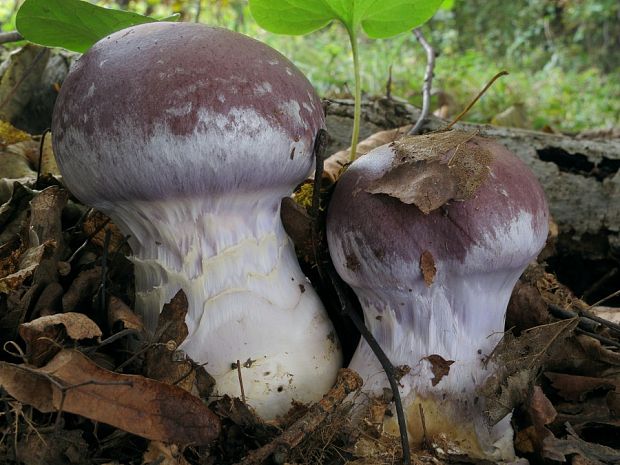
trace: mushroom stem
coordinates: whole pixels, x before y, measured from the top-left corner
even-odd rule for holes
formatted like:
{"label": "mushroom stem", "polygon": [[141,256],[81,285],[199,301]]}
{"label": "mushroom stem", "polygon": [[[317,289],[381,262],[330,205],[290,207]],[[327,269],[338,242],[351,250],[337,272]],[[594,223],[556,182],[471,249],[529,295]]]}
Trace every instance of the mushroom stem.
{"label": "mushroom stem", "polygon": [[[166,201],[137,201],[118,203],[107,213],[130,237],[129,241],[134,253],[137,310],[144,316],[147,328],[155,329],[158,314],[153,309],[161,308],[181,288],[187,293],[189,306],[186,321],[189,334],[181,348],[196,362],[207,364],[206,369],[216,380],[217,394],[241,395],[235,361],[242,360],[247,401],[265,417],[272,418],[285,412],[292,399],[303,400],[319,397],[330,388],[333,380],[329,373],[336,370],[340,363],[339,348],[330,323],[317,296],[300,269],[291,243],[280,221],[280,202],[283,192],[274,192],[224,194],[207,198],[186,199],[182,202]],[[310,386],[310,392],[297,393],[296,386]],[[269,399],[278,395],[278,404]]]}

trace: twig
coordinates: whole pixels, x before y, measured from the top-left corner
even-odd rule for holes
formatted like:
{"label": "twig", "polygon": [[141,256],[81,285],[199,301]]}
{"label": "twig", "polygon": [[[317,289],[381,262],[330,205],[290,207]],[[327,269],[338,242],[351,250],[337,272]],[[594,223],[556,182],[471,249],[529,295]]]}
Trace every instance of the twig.
{"label": "twig", "polygon": [[417,39],[426,51],[427,61],[422,92],[423,98],[423,102],[422,111],[416,123],[410,130],[408,134],[413,135],[418,134],[430,111],[431,97],[432,83],[434,72],[436,53],[433,47],[428,42],[424,36],[420,28],[415,28],[413,32]]}
{"label": "twig", "polygon": [[619,295],[620,295],[620,290],[618,290],[594,303],[589,306],[588,309],[592,309],[592,308],[601,304]]}
{"label": "twig", "polygon": [[422,404],[418,404],[421,423],[423,431],[423,438],[422,443],[424,448],[429,448],[430,444],[428,440],[427,427],[426,427],[424,410]]}
{"label": "twig", "polygon": [[617,267],[611,269],[604,275],[594,283],[584,292],[582,296],[582,300],[589,300],[589,297],[601,288],[605,283],[618,274],[619,269]]}
{"label": "twig", "polygon": [[24,40],[24,38],[19,32],[15,31],[12,31],[8,32],[4,32],[0,33],[0,44],[15,42],[19,41]]}
{"label": "twig", "polygon": [[392,96],[392,71],[393,65],[392,67],[391,63],[388,69],[388,78],[386,84],[386,99],[391,100]]}
{"label": "twig", "polygon": [[[565,319],[569,319],[577,317],[580,317],[579,313],[572,310],[562,308],[556,305],[552,304],[548,304],[548,307],[550,314],[558,318]],[[579,321],[578,327],[585,331],[592,332],[596,331],[600,325],[588,319],[581,317]]]}
{"label": "twig", "polygon": [[100,297],[100,314],[103,319],[106,314],[107,310],[106,301],[106,285],[108,269],[108,251],[110,243],[111,237],[111,230],[106,228],[104,239],[103,249],[102,253],[101,262],[101,274]]}
{"label": "twig", "polygon": [[[311,239],[315,263],[319,263],[318,251],[319,245],[320,197],[320,191],[323,177],[324,155],[328,141],[328,134],[326,130],[321,128],[318,132],[315,139],[313,150],[315,161],[315,171],[313,184],[312,203],[310,209],[310,214],[312,218]],[[323,279],[321,272],[321,267],[318,267],[319,276]]]}
{"label": "twig", "polygon": [[333,266],[330,262],[326,267],[329,276],[339,300],[343,313],[348,316],[367,343],[379,361],[385,373],[391,388],[397,416],[403,454],[403,465],[410,465],[410,448],[409,444],[407,426],[401,399],[395,369],[391,362],[363,321],[350,305],[343,289],[343,285]]}
{"label": "twig", "polygon": [[240,360],[237,360],[237,370],[239,383],[241,396],[241,399],[244,404],[246,404],[246,399],[244,391],[244,387],[242,377]]}
{"label": "twig", "polygon": [[[362,381],[358,374],[352,370],[346,369],[340,369],[335,385],[324,396],[320,401],[312,405],[304,416],[296,421],[279,436],[271,442],[260,448],[249,452],[246,456],[238,465],[260,465],[274,453],[278,459],[285,459],[288,453],[318,428],[321,423],[339,406],[350,393],[359,389],[362,385]],[[286,460],[277,460],[278,463],[282,463]]]}
{"label": "twig", "polygon": [[442,130],[448,130],[452,128],[461,118],[465,116],[468,112],[477,102],[484,94],[496,80],[505,75],[510,74],[506,71],[501,71],[494,76],[484,87],[478,94],[467,106],[450,124]]}
{"label": "twig", "polygon": [[38,190],[42,166],[43,152],[46,135],[50,133],[50,129],[48,128],[44,130],[42,134],[41,139],[39,146],[39,154],[38,161],[37,174],[35,184],[35,186]]}
{"label": "twig", "polygon": [[338,297],[342,312],[349,317],[355,326],[377,357],[386,374],[392,390],[396,409],[403,453],[403,465],[410,465],[410,451],[407,428],[394,367],[380,346],[355,311],[350,305],[343,289],[344,284],[336,272],[328,256],[324,261],[319,261],[319,247],[320,189],[323,171],[323,158],[324,146],[327,141],[327,132],[321,129],[315,140],[314,151],[316,164],[311,211],[313,217],[312,236],[312,244],[315,260],[318,267],[319,276],[324,280],[323,271],[327,272],[328,277]]}
{"label": "twig", "polygon": [[576,331],[577,333],[585,335],[593,338],[606,345],[612,346],[613,347],[620,348],[620,342],[612,339],[601,336],[595,333],[590,332],[577,328]]}

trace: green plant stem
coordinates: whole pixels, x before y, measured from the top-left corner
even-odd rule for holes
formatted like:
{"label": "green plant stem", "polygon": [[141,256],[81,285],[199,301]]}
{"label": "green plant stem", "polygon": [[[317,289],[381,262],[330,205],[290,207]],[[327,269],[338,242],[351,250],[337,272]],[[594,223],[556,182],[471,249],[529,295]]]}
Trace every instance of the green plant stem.
{"label": "green plant stem", "polygon": [[354,66],[355,84],[355,94],[354,117],[353,130],[351,139],[350,158],[351,162],[355,160],[357,156],[357,147],[360,129],[361,107],[361,82],[360,67],[356,32],[352,29],[348,29],[349,36],[350,40]]}

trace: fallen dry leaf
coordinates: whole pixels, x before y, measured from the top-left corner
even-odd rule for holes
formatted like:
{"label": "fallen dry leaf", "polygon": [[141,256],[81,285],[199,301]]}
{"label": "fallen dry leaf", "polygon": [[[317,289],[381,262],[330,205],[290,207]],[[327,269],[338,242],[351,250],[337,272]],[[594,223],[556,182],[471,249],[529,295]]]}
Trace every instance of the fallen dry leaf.
{"label": "fallen dry leaf", "polygon": [[421,255],[419,264],[422,275],[425,283],[427,287],[430,287],[434,280],[437,270],[433,255],[427,250],[425,250]]}
{"label": "fallen dry leaf", "polygon": [[386,194],[396,198],[407,204],[415,204],[423,213],[427,214],[452,200],[462,201],[470,198],[489,175],[489,167],[493,159],[491,152],[479,145],[476,134],[453,130],[416,136],[405,136],[391,144],[395,154],[391,168],[381,177],[373,182],[366,191],[373,194]]}
{"label": "fallen dry leaf", "polygon": [[583,439],[579,438],[568,422],[565,426],[568,433],[567,437],[563,439],[559,439],[552,436],[546,438],[543,442],[544,447],[543,452],[544,457],[558,461],[565,462],[568,455],[578,454],[588,458],[589,460],[599,464],[620,464],[620,451],[609,447],[584,441]]}
{"label": "fallen dry leaf", "polygon": [[55,430],[42,432],[38,431],[23,436],[16,446],[16,454],[19,458],[19,462],[24,465],[51,465],[84,464],[89,462],[89,446],[83,435],[84,433],[80,430],[67,430],[53,429]]}
{"label": "fallen dry leaf", "polygon": [[518,405],[528,398],[535,379],[547,360],[551,350],[571,335],[578,324],[579,319],[575,318],[532,328],[523,332],[518,338],[508,331],[493,352],[488,361],[496,367],[496,371],[487,380],[480,390],[481,394],[485,396],[487,403],[485,412],[493,425],[508,414]]}
{"label": "fallen dry leaf", "polygon": [[89,237],[91,242],[99,247],[103,248],[105,241],[106,233],[110,234],[108,252],[113,253],[119,250],[123,250],[123,246],[128,248],[124,251],[128,252],[129,250],[124,236],[120,230],[115,224],[111,222],[110,218],[96,210],[90,210],[83,224],[83,232]]}
{"label": "fallen dry leaf", "polygon": [[55,252],[56,244],[52,241],[47,241],[40,245],[28,249],[21,255],[18,270],[4,277],[0,278],[0,293],[6,294],[17,289],[29,278],[34,275],[36,270],[44,259],[50,257]]}
{"label": "fallen dry leaf", "polygon": [[172,443],[205,445],[216,439],[220,431],[219,420],[201,400],[180,388],[136,375],[123,375],[100,368],[78,350],[62,350],[52,361],[42,368],[0,362],[0,385],[12,396],[19,401],[33,406],[44,413],[62,410],[105,423],[148,439]]}
{"label": "fallen dry leaf", "polygon": [[587,395],[597,390],[599,394],[609,391],[613,391],[620,392],[620,380],[616,379],[599,378],[560,373],[547,372],[543,375],[550,380],[553,388],[557,390],[558,394],[568,401],[584,401]]}
{"label": "fallen dry leaf", "polygon": [[102,277],[102,269],[99,265],[94,267],[83,271],[82,270],[73,281],[67,291],[62,298],[62,304],[64,312],[72,312],[78,310],[81,303],[87,300],[91,300],[97,291],[101,283]]}
{"label": "fallen dry leaf", "polygon": [[90,318],[83,314],[69,312],[40,317],[32,321],[19,325],[19,333],[21,337],[27,344],[26,358],[30,364],[38,367],[42,366],[61,350],[66,335],[69,339],[76,341],[87,339],[99,339],[102,335],[102,331]]}
{"label": "fallen dry leaf", "polygon": [[108,299],[108,322],[110,327],[114,328],[121,324],[123,329],[132,329],[140,332],[144,331],[144,327],[142,319],[124,302],[115,296],[110,296]]}
{"label": "fallen dry leaf", "polygon": [[159,441],[151,441],[143,456],[143,465],[190,465],[184,457],[180,448],[174,444],[166,444]]}
{"label": "fallen dry leaf", "polygon": [[431,363],[431,370],[434,376],[432,380],[432,386],[436,386],[440,382],[443,377],[448,375],[450,370],[450,366],[455,362],[452,360],[446,360],[441,356],[436,354],[432,354],[425,358]]}
{"label": "fallen dry leaf", "polygon": [[149,348],[146,354],[146,376],[170,384],[175,384],[191,392],[195,379],[195,374],[192,362],[184,357],[179,357],[178,346],[187,338],[188,330],[185,322],[188,306],[187,298],[183,290],[179,290],[169,303],[165,304],[159,316],[157,328],[155,332],[155,340],[156,344]]}

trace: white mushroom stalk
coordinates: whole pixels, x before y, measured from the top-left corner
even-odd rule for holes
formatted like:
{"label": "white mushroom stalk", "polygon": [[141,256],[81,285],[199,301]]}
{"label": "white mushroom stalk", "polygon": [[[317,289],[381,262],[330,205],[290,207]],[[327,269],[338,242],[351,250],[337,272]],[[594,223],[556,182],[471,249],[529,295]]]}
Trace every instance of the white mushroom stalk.
{"label": "white mushroom stalk", "polygon": [[300,269],[292,245],[280,221],[280,202],[306,177],[313,164],[313,139],[324,123],[321,102],[304,76],[283,56],[259,42],[227,30],[186,23],[155,23],[126,29],[99,42],[80,59],[64,83],[55,109],[53,127],[55,152],[66,184],[79,199],[109,215],[130,239],[135,267],[136,305],[150,330],[154,330],[160,309],[182,288],[190,302],[186,322],[190,333],[181,347],[196,363],[206,363],[206,369],[216,380],[216,395],[241,395],[236,360],[240,360],[244,393],[248,403],[267,419],[288,411],[292,400],[307,402],[318,400],[332,385],[342,361],[339,344],[323,306]]}
{"label": "white mushroom stalk", "polygon": [[[505,311],[513,288],[520,274],[543,247],[547,235],[548,210],[542,189],[533,175],[523,163],[498,143],[474,136],[459,149],[466,153],[469,148],[488,150],[492,155],[488,177],[468,200],[452,202],[425,215],[418,207],[383,194],[372,194],[366,191],[392,167],[396,155],[392,145],[381,146],[353,163],[341,178],[332,197],[328,213],[327,232],[330,253],[339,274],[354,290],[362,306],[366,324],[394,365],[407,365],[412,370],[399,381],[411,442],[420,445],[424,430],[421,420],[420,405],[424,415],[426,432],[431,439],[442,436],[470,456],[496,460],[514,459],[513,436],[509,415],[493,426],[484,414],[485,402],[478,390],[497,367],[485,363],[504,332]],[[362,339],[349,366],[361,374],[367,394],[380,395],[389,385],[384,372],[368,345]],[[394,419],[387,426],[396,432]]]}

